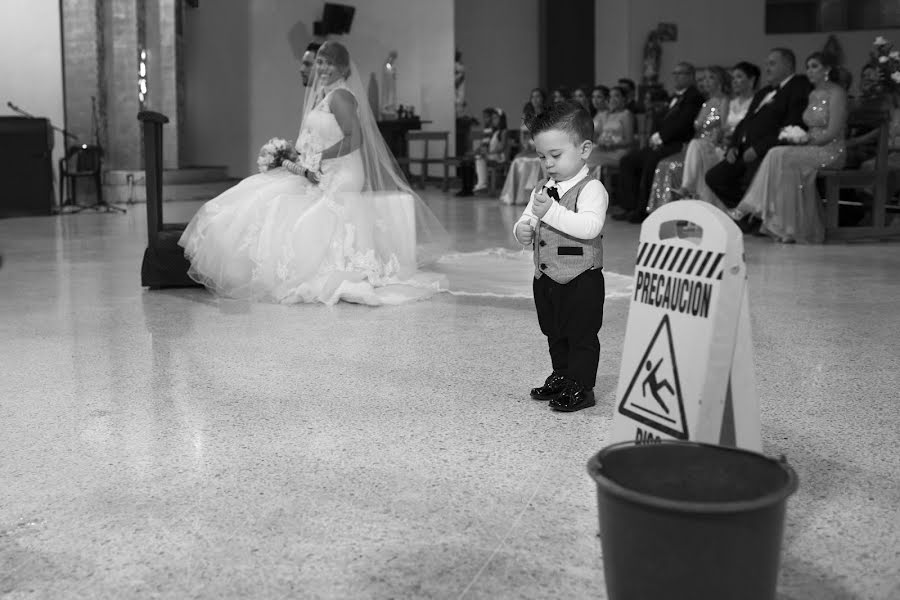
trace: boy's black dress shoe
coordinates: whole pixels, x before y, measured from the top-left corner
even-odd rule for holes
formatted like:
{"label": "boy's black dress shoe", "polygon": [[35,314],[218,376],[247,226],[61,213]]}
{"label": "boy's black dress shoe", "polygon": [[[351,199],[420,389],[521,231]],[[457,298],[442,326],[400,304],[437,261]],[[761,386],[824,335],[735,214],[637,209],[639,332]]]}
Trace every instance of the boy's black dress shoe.
{"label": "boy's black dress shoe", "polygon": [[592,390],[588,390],[576,382],[570,382],[570,384],[563,393],[551,401],[549,405],[551,409],[563,412],[573,412],[594,406],[596,404],[594,394]]}
{"label": "boy's black dress shoe", "polygon": [[551,400],[555,398],[565,391],[568,385],[572,383],[563,376],[554,371],[546,380],[543,386],[531,389],[530,395],[533,399],[542,401]]}

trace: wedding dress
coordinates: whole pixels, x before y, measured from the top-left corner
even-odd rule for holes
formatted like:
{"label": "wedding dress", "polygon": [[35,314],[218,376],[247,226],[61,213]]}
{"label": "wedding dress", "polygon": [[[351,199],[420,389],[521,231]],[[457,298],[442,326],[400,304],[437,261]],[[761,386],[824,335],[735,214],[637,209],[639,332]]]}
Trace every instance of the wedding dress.
{"label": "wedding dress", "polygon": [[[439,273],[419,271],[419,267],[432,263],[447,249],[449,236],[425,204],[405,183],[379,134],[354,67],[350,68],[355,77],[327,85],[314,81],[307,99],[307,109],[296,144],[300,163],[320,172],[318,184],[281,166],[247,178],[204,205],[192,219],[179,241],[190,263],[189,276],[220,296],[281,303],[319,302],[331,305],[341,300],[371,305],[394,304],[425,298],[446,289],[446,278]],[[333,95],[343,90],[355,98],[363,139],[360,147],[346,154],[317,163],[316,157],[346,136],[330,108]]]}

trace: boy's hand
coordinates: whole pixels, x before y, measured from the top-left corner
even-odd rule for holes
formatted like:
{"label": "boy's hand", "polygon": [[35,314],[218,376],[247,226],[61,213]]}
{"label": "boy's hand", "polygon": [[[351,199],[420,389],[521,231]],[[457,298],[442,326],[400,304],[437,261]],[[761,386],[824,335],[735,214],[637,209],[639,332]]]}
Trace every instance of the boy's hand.
{"label": "boy's hand", "polygon": [[549,210],[552,205],[553,199],[548,195],[546,191],[543,189],[535,193],[532,205],[532,212],[538,219],[542,219]]}
{"label": "boy's hand", "polygon": [[517,224],[516,229],[516,236],[519,242],[527,246],[533,242],[534,232],[534,227],[527,221],[522,221]]}

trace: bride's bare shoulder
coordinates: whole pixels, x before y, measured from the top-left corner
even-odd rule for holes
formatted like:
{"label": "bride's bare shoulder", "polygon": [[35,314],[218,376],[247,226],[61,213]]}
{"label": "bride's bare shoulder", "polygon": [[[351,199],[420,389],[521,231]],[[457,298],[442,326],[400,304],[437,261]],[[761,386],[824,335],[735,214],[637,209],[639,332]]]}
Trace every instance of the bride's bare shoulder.
{"label": "bride's bare shoulder", "polygon": [[342,105],[355,107],[357,102],[356,98],[352,92],[345,88],[337,88],[330,96],[330,102],[333,106],[337,103]]}

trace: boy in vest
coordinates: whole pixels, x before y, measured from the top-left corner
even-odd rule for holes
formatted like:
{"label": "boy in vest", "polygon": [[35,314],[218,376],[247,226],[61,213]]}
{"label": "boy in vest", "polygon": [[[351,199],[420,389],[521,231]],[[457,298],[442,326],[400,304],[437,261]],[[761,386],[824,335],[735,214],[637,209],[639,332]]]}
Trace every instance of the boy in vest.
{"label": "boy in vest", "polygon": [[533,291],[538,320],[542,333],[547,336],[553,371],[542,386],[531,390],[531,397],[537,400],[549,400],[551,409],[572,412],[596,405],[593,390],[598,367],[600,347],[598,336],[602,323],[605,289],[602,267],[603,254],[601,233],[608,205],[608,195],[603,185],[588,173],[586,162],[592,151],[593,125],[591,117],[579,104],[563,101],[533,118],[528,127],[534,140],[537,153],[549,178],[538,183],[522,216],[514,226],[514,237],[524,245],[532,245],[535,265]]}

